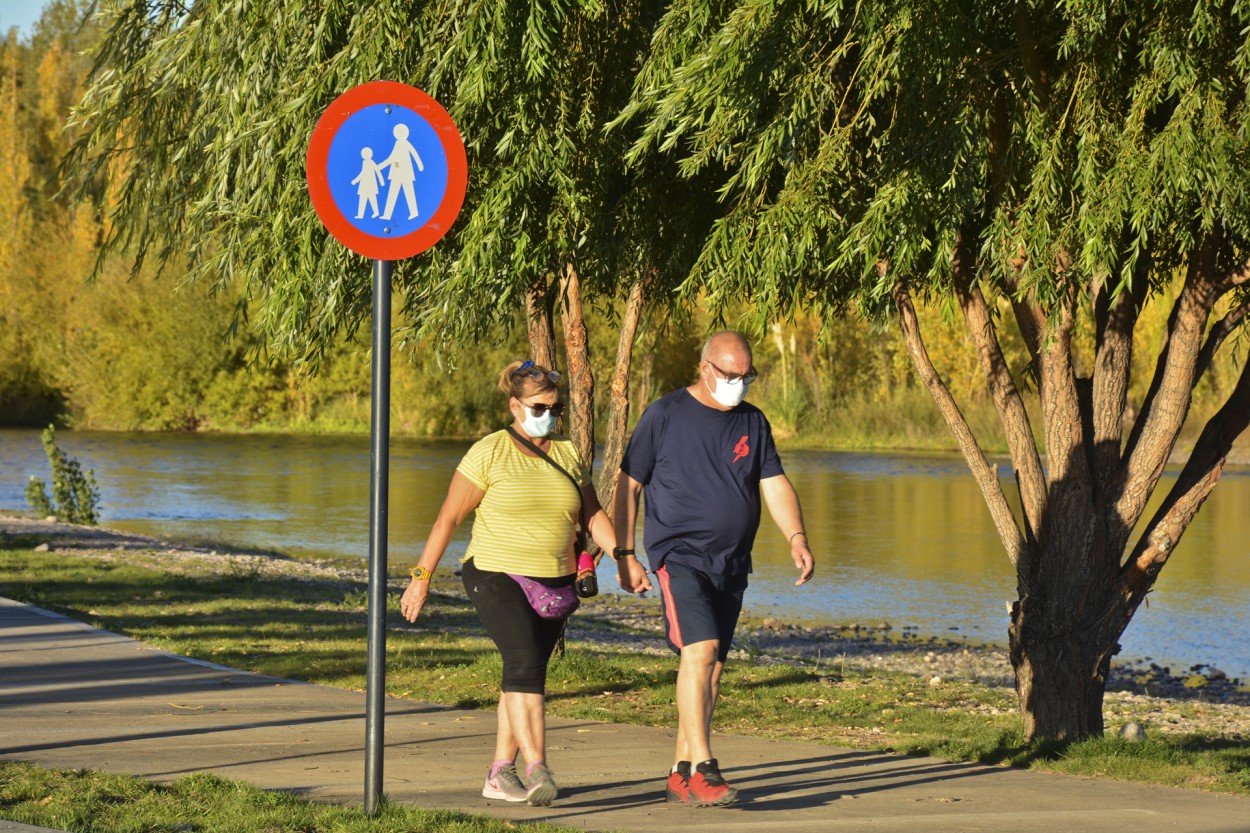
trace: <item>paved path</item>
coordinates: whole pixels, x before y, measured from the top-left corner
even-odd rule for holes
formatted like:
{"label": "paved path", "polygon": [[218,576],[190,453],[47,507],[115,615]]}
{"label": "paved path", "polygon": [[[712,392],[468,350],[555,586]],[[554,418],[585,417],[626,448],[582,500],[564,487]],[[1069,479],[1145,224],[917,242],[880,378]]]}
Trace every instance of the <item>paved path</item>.
{"label": "paved path", "polygon": [[[384,790],[391,800],[520,820],[540,818],[589,830],[825,833],[906,831],[910,833],[1097,831],[1101,833],[1250,833],[1250,798],[970,765],[807,744],[718,735],[714,741],[726,775],[742,792],[745,802],[734,808],[695,810],[663,803],[662,780],[674,740],[669,730],[553,718],[549,726],[550,761],[563,793],[549,809],[482,800],[478,790],[493,747],[494,714],[404,700],[387,700]],[[364,780],[364,694],[267,677],[179,657],[37,608],[0,599],[0,757],[62,768],[95,768],[165,781],[203,770],[323,801],[361,804]],[[0,822],[0,831],[30,830],[23,827]]]}

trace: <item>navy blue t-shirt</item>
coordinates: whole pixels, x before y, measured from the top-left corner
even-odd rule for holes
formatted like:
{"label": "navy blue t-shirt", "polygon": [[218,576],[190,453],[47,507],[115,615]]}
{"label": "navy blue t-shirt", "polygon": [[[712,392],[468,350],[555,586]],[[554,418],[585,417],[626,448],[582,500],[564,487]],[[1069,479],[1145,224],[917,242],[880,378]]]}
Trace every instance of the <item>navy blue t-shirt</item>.
{"label": "navy blue t-shirt", "polygon": [[745,402],[726,412],[702,404],[684,388],[660,398],[643,413],[623,457],[621,469],[645,488],[644,544],[652,571],[671,560],[712,574],[739,575],[751,572],[751,553],[761,514],[760,480],[784,474],[767,419],[759,409]]}

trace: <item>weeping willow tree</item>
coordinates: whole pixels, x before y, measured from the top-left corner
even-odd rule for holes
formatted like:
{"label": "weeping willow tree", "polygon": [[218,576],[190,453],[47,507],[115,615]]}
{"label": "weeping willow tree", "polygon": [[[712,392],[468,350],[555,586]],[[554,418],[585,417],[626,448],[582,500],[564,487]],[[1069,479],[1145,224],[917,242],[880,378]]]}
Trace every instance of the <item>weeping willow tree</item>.
{"label": "weeping willow tree", "polygon": [[[428,344],[452,357],[506,326],[524,309],[534,359],[556,367],[555,315],[562,319],[572,403],[571,433],[588,460],[593,456],[593,381],[583,309],[588,304],[624,304],[618,368],[626,368],[644,305],[664,303],[663,288],[689,265],[678,239],[701,240],[677,205],[648,211],[646,196],[674,177],[670,163],[655,164],[649,173],[627,172],[623,159],[631,135],[602,128],[626,103],[656,16],[647,3],[615,8],[599,0],[518,4],[471,0],[438,3],[386,0],[364,4],[283,0],[266,5],[236,0],[103,0],[98,20],[106,35],[95,53],[95,70],[75,118],[81,137],[66,160],[83,194],[94,197],[109,221],[105,250],[133,254],[136,270],[152,259],[194,281],[205,281],[240,292],[238,324],[250,323],[269,352],[316,363],[343,333],[350,334],[371,314],[368,264],[326,235],[308,200],[303,166],[310,133],[327,104],[348,87],[383,77],[425,89],[448,109],[464,138],[470,162],[466,204],[450,233],[433,250],[395,265],[399,345]],[[612,434],[624,434],[628,388],[613,380]]]}
{"label": "weeping willow tree", "polygon": [[[805,306],[832,314],[852,305],[899,325],[919,377],[931,392],[980,487],[1018,580],[1018,599],[1010,606],[1009,646],[1028,738],[1073,739],[1102,734],[1104,685],[1121,636],[1219,477],[1231,444],[1250,421],[1250,369],[1243,368],[1221,409],[1206,423],[1176,481],[1160,486],[1198,382],[1250,309],[1250,204],[1247,199],[1249,45],[1246,4],[1211,0],[872,2],[829,0],[676,0],[667,10],[623,121],[644,131],[631,158],[673,157],[688,174],[720,169],[726,210],[709,235],[685,289],[721,303],[748,296],[765,320]],[[944,305],[965,321],[1009,442],[1011,479],[990,463],[926,351],[913,306],[917,298]],[[1169,303],[1165,289],[1181,281],[1143,400],[1129,403],[1134,331],[1147,304]],[[1000,339],[1014,325],[1032,357],[1027,367],[1008,367]],[[1014,513],[1005,490],[1019,493]],[[1146,514],[1156,490],[1162,501]]]}

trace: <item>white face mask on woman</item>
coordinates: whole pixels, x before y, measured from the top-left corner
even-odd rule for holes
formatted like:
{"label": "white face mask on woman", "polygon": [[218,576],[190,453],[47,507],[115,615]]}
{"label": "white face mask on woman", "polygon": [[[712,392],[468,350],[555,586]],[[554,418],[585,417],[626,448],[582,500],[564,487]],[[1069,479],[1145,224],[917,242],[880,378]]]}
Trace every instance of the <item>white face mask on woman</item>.
{"label": "white face mask on woman", "polygon": [[734,408],[744,400],[750,384],[741,378],[733,381],[726,380],[717,376],[715,380],[715,388],[709,387],[709,392],[715,401],[726,408]]}
{"label": "white face mask on woman", "polygon": [[525,433],[532,438],[542,438],[548,436],[554,429],[558,416],[549,409],[545,409],[543,415],[535,416],[531,408],[521,403],[527,417],[522,421],[521,426]]}

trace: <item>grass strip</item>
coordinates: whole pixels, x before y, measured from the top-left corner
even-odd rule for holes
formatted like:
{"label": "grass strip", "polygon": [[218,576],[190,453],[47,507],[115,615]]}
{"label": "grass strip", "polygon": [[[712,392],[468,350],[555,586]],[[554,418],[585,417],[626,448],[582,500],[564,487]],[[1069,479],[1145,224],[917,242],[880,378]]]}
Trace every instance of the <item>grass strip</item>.
{"label": "grass strip", "polygon": [[[54,770],[23,763],[0,762],[0,818],[32,825],[83,833],[277,833],[292,831],[304,833],[501,833],[517,830],[517,824],[458,812],[429,810],[382,802],[376,815],[366,815],[362,809],[313,802],[281,792],[270,791],[210,774],[193,774],[168,784],[155,784],[136,777],[85,770]],[[542,822],[526,822],[525,829],[534,833],[553,833],[570,829]]]}
{"label": "grass strip", "polygon": [[[1152,734],[1146,742],[1132,743],[1113,737],[1068,744],[1025,743],[1011,692],[948,680],[933,686],[924,678],[851,667],[827,669],[747,663],[727,665],[716,716],[716,731],[1056,771],[1250,795],[1250,744],[1245,737]],[[367,588],[363,582],[272,575],[255,569],[162,558],[161,554],[132,551],[91,555],[34,552],[31,541],[0,543],[0,595],[45,607],[174,652],[265,674],[358,690],[365,686]],[[459,707],[491,709],[497,705],[500,659],[465,600],[435,593],[417,625],[405,623],[394,608],[388,612],[387,688],[394,695]],[[584,647],[578,631],[592,626],[579,613],[571,627],[568,652],[552,661],[548,684],[548,712],[554,716],[669,727],[675,720],[676,659],[668,654]]]}

